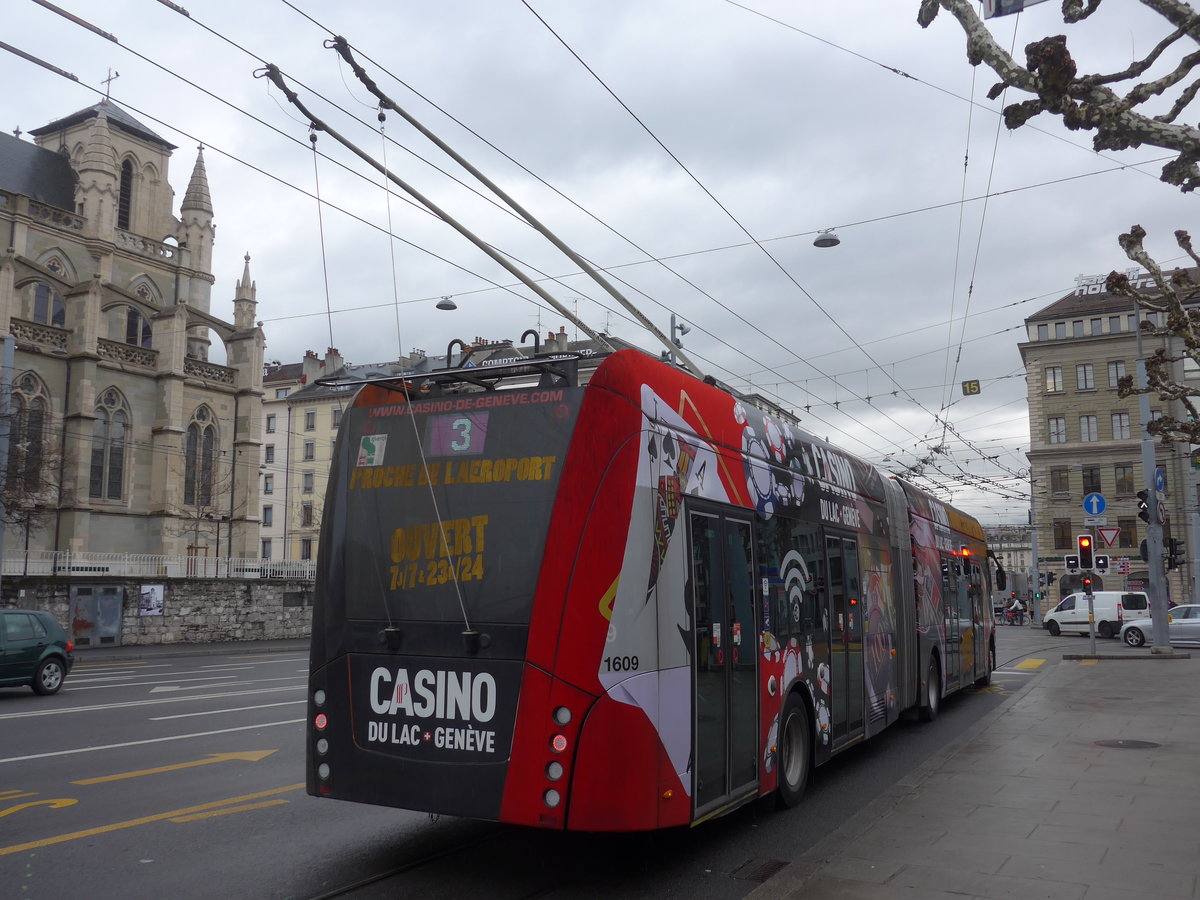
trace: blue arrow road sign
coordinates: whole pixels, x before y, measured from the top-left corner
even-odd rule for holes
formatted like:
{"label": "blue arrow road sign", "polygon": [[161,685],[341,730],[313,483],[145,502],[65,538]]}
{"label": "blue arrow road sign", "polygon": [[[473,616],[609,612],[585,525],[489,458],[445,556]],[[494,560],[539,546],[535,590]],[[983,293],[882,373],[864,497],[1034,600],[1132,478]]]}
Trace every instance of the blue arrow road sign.
{"label": "blue arrow road sign", "polygon": [[1157,490],[1162,491],[1166,489],[1166,481],[1165,474],[1161,468],[1156,468],[1155,473],[1155,486]]}
{"label": "blue arrow road sign", "polygon": [[1090,516],[1097,516],[1103,513],[1106,508],[1106,501],[1103,495],[1097,492],[1093,492],[1086,495],[1083,500],[1083,508]]}

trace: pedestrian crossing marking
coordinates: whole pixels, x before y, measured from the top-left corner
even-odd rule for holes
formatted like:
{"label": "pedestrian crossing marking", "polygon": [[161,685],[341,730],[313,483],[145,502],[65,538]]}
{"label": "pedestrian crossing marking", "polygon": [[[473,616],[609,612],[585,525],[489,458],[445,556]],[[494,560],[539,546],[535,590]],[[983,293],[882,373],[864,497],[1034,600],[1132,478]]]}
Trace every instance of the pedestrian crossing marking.
{"label": "pedestrian crossing marking", "polygon": [[1028,659],[1016,664],[1014,668],[1027,670],[1038,669],[1047,661],[1043,659]]}

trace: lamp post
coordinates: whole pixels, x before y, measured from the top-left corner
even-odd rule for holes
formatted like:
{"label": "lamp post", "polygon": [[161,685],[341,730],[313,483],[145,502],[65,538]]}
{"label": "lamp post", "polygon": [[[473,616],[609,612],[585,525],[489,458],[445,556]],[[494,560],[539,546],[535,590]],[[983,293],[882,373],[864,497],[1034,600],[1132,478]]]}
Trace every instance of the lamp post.
{"label": "lamp post", "polygon": [[[670,338],[673,345],[682,349],[682,342],[680,337],[689,333],[691,329],[686,323],[681,322],[677,323],[676,315],[672,313],[670,319]],[[674,364],[675,358],[673,353],[668,353],[669,361]]]}

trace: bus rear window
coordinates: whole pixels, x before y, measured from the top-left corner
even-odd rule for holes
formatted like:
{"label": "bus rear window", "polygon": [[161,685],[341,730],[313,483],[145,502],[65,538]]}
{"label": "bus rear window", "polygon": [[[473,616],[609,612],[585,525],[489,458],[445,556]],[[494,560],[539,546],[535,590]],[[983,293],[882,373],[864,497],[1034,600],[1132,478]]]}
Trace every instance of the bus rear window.
{"label": "bus rear window", "polygon": [[527,624],[555,493],[578,410],[582,389],[557,388],[478,393],[351,409],[340,435],[330,490],[339,494],[326,510],[335,519],[323,529],[322,553],[341,554],[342,592],[348,618],[396,621],[461,621]]}

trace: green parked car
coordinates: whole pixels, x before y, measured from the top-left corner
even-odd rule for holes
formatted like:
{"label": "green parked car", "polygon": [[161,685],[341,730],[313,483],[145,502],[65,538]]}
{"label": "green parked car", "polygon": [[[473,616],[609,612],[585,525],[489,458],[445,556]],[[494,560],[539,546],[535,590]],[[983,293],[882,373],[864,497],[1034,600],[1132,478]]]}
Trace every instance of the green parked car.
{"label": "green parked car", "polygon": [[58,621],[49,612],[18,609],[0,609],[0,687],[30,685],[38,694],[49,695],[59,691],[74,661],[73,650],[74,644]]}

